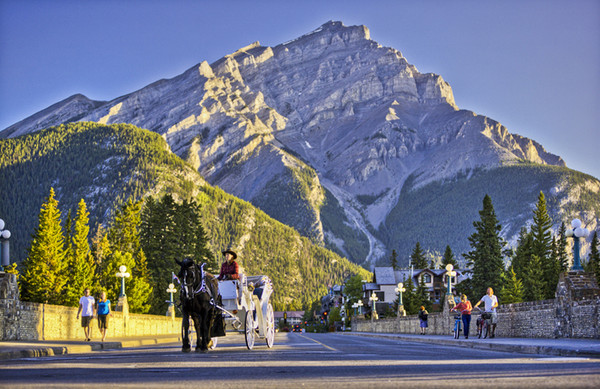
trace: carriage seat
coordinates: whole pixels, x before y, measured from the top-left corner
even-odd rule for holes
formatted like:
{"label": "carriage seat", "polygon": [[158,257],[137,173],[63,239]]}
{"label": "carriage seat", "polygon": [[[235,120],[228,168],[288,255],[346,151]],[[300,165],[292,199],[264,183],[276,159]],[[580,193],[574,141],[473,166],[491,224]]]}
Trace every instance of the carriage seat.
{"label": "carriage seat", "polygon": [[239,280],[227,280],[219,281],[219,293],[221,296],[223,308],[229,311],[237,309],[242,295],[242,289],[245,282],[246,277],[243,273],[239,273]]}

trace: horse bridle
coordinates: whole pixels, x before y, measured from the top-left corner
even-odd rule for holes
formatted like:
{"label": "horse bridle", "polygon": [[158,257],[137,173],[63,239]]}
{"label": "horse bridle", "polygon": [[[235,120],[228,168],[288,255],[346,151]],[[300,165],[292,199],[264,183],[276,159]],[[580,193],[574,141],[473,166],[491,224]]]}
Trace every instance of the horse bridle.
{"label": "horse bridle", "polygon": [[[197,272],[196,265],[192,263],[192,265],[187,267],[183,269],[184,273],[183,279],[181,283],[182,287],[182,291],[184,291],[185,298],[189,300],[193,299],[197,295],[204,292],[209,294],[212,302],[213,297],[209,287],[207,287],[205,274],[204,267],[207,263],[203,263],[200,267],[200,277],[201,281],[197,289],[193,288],[196,281]],[[190,282],[187,281],[189,272],[191,272],[192,276],[192,281]],[[190,288],[193,291],[190,295]],[[194,270],[189,271],[190,267]]]}

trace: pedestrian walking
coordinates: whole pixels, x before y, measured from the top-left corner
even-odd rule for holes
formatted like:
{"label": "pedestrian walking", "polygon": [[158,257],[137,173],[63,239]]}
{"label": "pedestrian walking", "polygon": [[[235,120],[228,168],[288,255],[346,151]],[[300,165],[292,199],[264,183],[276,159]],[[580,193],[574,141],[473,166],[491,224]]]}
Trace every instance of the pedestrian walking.
{"label": "pedestrian walking", "polygon": [[80,299],[77,315],[78,320],[81,313],[81,325],[83,328],[86,341],[91,341],[91,323],[93,318],[94,310],[94,305],[95,301],[94,297],[90,295],[90,289],[85,287],[84,294]]}
{"label": "pedestrian walking", "polygon": [[420,323],[420,327],[421,335],[425,335],[427,330],[428,324],[428,313],[424,306],[421,306],[420,309],[418,316]]}
{"label": "pedestrian walking", "polygon": [[468,339],[470,326],[471,318],[472,305],[465,294],[462,294],[461,298],[461,302],[451,309],[452,312],[456,310],[461,312],[465,339]]}
{"label": "pedestrian walking", "polygon": [[495,338],[495,332],[497,321],[497,314],[496,309],[498,305],[498,301],[497,296],[495,296],[492,288],[488,286],[487,292],[475,306],[478,307],[483,301],[485,309],[484,308],[485,313],[489,313],[491,316],[491,325],[490,338]]}
{"label": "pedestrian walking", "polygon": [[111,309],[111,302],[106,297],[106,292],[102,290],[101,296],[98,302],[97,306],[97,310],[98,326],[100,331],[102,335],[102,342],[104,342],[106,337],[106,333],[108,328],[109,316],[112,316]]}

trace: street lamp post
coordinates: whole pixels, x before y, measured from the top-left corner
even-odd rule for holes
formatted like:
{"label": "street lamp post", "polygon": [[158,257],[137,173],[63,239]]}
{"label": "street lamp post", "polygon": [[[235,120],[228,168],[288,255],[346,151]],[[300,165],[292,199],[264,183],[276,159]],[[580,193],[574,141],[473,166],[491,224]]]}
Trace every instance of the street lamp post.
{"label": "street lamp post", "polygon": [[583,267],[581,266],[580,253],[580,238],[585,238],[589,235],[590,231],[586,228],[582,228],[582,222],[578,219],[574,219],[571,223],[572,229],[569,229],[565,232],[567,237],[573,237],[574,241],[573,252],[574,250],[574,260],[572,270],[575,271],[583,271]]}
{"label": "street lamp post", "polygon": [[167,301],[169,304],[166,316],[169,316],[173,318],[175,317],[173,294],[177,291],[173,283],[170,283],[167,290],[166,290],[170,295],[170,299]]}
{"label": "street lamp post", "polygon": [[[369,299],[372,303],[372,309],[371,320],[373,321],[377,315],[376,306],[376,301],[378,301],[378,297],[376,296],[375,292],[373,292]],[[377,318],[378,320],[378,317]]]}
{"label": "street lamp post", "polygon": [[450,296],[452,293],[451,286],[452,288],[451,279],[453,277],[457,275],[456,271],[453,271],[453,265],[451,264],[447,264],[445,268],[447,272],[445,273],[447,277],[448,286],[446,295]]}
{"label": "street lamp post", "polygon": [[397,294],[399,294],[398,315],[399,316],[406,316],[406,313],[403,306],[402,295],[402,293],[406,291],[404,287],[402,282],[400,282],[395,290]]}
{"label": "street lamp post", "polygon": [[358,311],[358,315],[362,315],[362,308],[364,304],[363,304],[362,300],[359,300],[357,303]]}
{"label": "street lamp post", "polygon": [[10,231],[4,229],[5,225],[4,221],[0,218],[0,272],[4,272],[4,266],[10,266],[9,243],[9,239],[11,235]]}
{"label": "street lamp post", "polygon": [[127,297],[125,293],[125,278],[130,277],[130,273],[126,272],[127,269],[125,265],[121,265],[119,268],[119,272],[116,273],[116,277],[121,278],[121,290],[117,304],[115,310],[123,312],[128,314],[128,306]]}

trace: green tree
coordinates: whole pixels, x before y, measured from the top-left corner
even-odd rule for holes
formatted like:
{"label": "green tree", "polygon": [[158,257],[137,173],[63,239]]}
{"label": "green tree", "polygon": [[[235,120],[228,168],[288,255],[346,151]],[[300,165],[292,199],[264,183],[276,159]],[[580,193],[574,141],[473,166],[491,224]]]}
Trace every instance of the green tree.
{"label": "green tree", "polygon": [[393,249],[391,255],[390,259],[390,263],[394,271],[395,271],[399,269],[398,262],[397,253],[395,249]]}
{"label": "green tree", "polygon": [[597,231],[595,231],[592,237],[590,249],[590,253],[588,257],[588,262],[589,270],[587,270],[595,275],[598,283],[600,286],[600,257],[599,246],[600,244],[598,236]]}
{"label": "green tree", "polygon": [[543,300],[545,296],[544,287],[545,287],[545,283],[541,276],[542,272],[542,263],[538,255],[533,254],[530,261],[526,266],[523,280],[524,298],[525,301],[534,301]]}
{"label": "green tree", "polygon": [[49,196],[42,206],[39,216],[39,224],[34,233],[31,246],[28,252],[28,256],[24,262],[24,271],[21,278],[21,294],[23,300],[40,303],[61,304],[63,300],[63,288],[67,279],[66,266],[64,259],[64,237],[60,222],[61,216],[53,187],[51,188]]}
{"label": "green tree", "polygon": [[417,314],[421,306],[421,302],[419,297],[416,292],[415,287],[413,280],[409,277],[407,281],[405,278],[404,282],[405,292],[403,292],[403,303],[406,313],[410,315]]}
{"label": "green tree", "polygon": [[121,258],[126,258],[126,254],[131,254],[134,262],[129,265],[122,263],[117,263],[113,265],[117,268],[121,265],[126,265],[131,275],[127,292],[130,311],[137,313],[147,313],[150,308],[150,299],[152,294],[152,290],[146,257],[141,247],[138,230],[141,223],[141,201],[134,201],[130,198],[121,210],[117,211],[112,224],[108,232],[108,239],[110,243],[114,261],[117,253],[121,254]]}
{"label": "green tree", "polygon": [[79,203],[75,220],[74,230],[71,234],[71,243],[67,258],[69,278],[65,287],[65,304],[71,306],[77,306],[84,289],[88,287],[93,290],[95,274],[95,265],[91,253],[89,241],[88,237],[89,233],[89,214],[85,202],[82,198]]}
{"label": "green tree", "polygon": [[420,242],[417,242],[414,248],[410,257],[411,261],[411,263],[414,269],[424,269],[428,268],[428,265],[426,257],[421,247]]}
{"label": "green tree", "polygon": [[429,298],[429,293],[425,284],[424,279],[423,277],[419,277],[419,282],[416,289],[415,293],[417,297],[418,304],[416,304],[420,307],[421,306],[425,306],[426,310],[430,311],[432,308],[432,303],[430,299]]}
{"label": "green tree", "polygon": [[569,263],[569,257],[567,253],[568,241],[567,243],[566,228],[564,222],[562,222],[559,228],[556,246],[556,258],[560,265],[560,271],[564,272],[568,271],[570,266]]}
{"label": "green tree", "polygon": [[442,261],[442,268],[445,268],[446,265],[451,264],[456,268],[457,268],[457,262],[451,248],[448,244],[445,249],[445,250]]}
{"label": "green tree", "polygon": [[501,227],[498,221],[489,195],[485,195],[483,202],[483,208],[479,212],[480,216],[480,220],[472,223],[476,230],[468,239],[472,250],[464,255],[473,271],[472,279],[473,293],[477,296],[484,296],[488,287],[492,287],[497,294],[501,293],[504,266],[503,259],[503,251],[504,241],[500,235]]}
{"label": "green tree", "polygon": [[551,232],[552,222],[547,210],[546,201],[543,192],[540,192],[538,198],[533,214],[533,223],[531,227],[532,237],[533,235],[532,253],[539,258],[541,265],[541,278],[543,282],[542,292],[545,299],[553,298],[558,281],[561,265],[558,261],[556,255],[552,255],[553,253],[552,247],[553,239]]}
{"label": "green tree", "polygon": [[514,270],[511,265],[508,272],[507,282],[503,285],[502,289],[503,303],[507,304],[523,302],[524,298],[523,296],[524,294],[523,284],[521,280],[517,278],[516,274]]}

